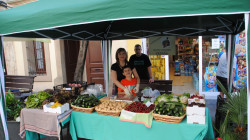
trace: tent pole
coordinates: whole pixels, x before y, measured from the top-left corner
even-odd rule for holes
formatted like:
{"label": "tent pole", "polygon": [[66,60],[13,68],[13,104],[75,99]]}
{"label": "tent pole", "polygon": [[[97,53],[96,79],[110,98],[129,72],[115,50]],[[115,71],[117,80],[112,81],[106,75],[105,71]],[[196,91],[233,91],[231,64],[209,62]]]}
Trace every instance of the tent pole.
{"label": "tent pole", "polygon": [[111,54],[112,40],[108,40],[107,53],[107,80],[106,89],[107,87],[106,92],[108,96],[109,94],[109,88],[110,78],[111,64],[110,66],[111,62]]}
{"label": "tent pole", "polygon": [[[249,75],[250,70],[249,67],[250,58],[249,55],[249,51],[250,47],[248,43],[249,43],[250,38],[249,23],[249,13],[245,13],[244,15],[245,23],[245,30],[246,44],[247,48],[246,46],[246,58],[247,64],[246,62],[247,66],[246,68],[247,70],[247,94],[248,92],[247,97],[248,112],[247,110],[248,114],[248,122],[250,121],[250,114],[249,116],[250,108],[250,99],[249,92],[250,94],[249,88],[249,84],[250,80]],[[247,133],[248,131],[248,140],[250,139],[250,132],[248,129]],[[248,128],[250,128],[250,124],[248,123]]]}
{"label": "tent pole", "polygon": [[107,63],[108,59],[108,53],[107,55],[108,49],[108,41],[106,40],[102,40],[101,42],[102,58],[103,62],[104,76],[104,85],[103,85],[105,88],[105,93],[108,94],[108,83],[109,85],[108,80],[108,70],[109,68],[107,64],[108,62]]}
{"label": "tent pole", "polygon": [[199,72],[199,93],[202,93],[202,89],[203,91],[202,86],[202,75],[203,77],[202,72],[202,36],[200,36],[198,37],[199,43],[198,42],[199,46],[199,66],[198,64],[199,68],[198,66]]}
{"label": "tent pole", "polygon": [[1,84],[0,93],[1,91],[0,96],[0,111],[1,125],[3,126],[0,126],[1,127],[3,128],[4,135],[6,140],[9,140],[7,125],[6,121],[7,121],[6,107],[5,98],[5,89],[4,72],[4,64],[3,66],[4,59],[2,59],[4,55],[3,52],[3,36],[0,36],[0,49],[1,53],[0,60],[0,79],[1,77],[0,82]]}
{"label": "tent pole", "polygon": [[229,48],[228,55],[228,60],[229,68],[228,66],[229,70],[228,68],[229,75],[228,78],[229,76],[228,82],[228,86],[229,84],[228,89],[228,90],[231,94],[233,79],[234,79],[233,74],[233,66],[235,62],[234,63],[235,52],[235,35],[231,35],[231,44]]}

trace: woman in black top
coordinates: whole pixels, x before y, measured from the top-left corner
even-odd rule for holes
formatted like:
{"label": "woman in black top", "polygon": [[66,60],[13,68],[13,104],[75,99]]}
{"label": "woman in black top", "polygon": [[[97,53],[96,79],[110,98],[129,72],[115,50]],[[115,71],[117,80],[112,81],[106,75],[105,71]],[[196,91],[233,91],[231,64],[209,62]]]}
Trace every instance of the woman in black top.
{"label": "woman in black top", "polygon": [[[125,78],[126,77],[122,74],[123,72],[122,68],[126,65],[129,65],[127,58],[128,57],[127,54],[126,50],[123,48],[119,48],[116,52],[116,63],[112,64],[111,69],[112,78],[113,82],[115,85],[115,93],[113,94],[117,95],[118,91],[118,87],[122,89],[123,89],[126,94],[129,94],[128,91],[129,93],[128,89],[123,86],[120,82],[121,80]],[[132,71],[134,76],[137,80],[136,92],[140,91],[139,90],[139,86],[140,80],[135,68],[133,67],[131,67]]]}

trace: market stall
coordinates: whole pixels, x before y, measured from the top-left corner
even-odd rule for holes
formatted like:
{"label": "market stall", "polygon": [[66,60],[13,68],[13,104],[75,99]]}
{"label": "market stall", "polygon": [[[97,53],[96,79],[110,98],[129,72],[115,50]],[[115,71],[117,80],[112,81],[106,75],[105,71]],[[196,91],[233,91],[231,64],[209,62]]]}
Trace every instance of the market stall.
{"label": "market stall", "polygon": [[197,124],[195,125],[191,124],[187,124],[187,119],[184,119],[180,124],[176,124],[168,123],[158,122],[154,120],[152,124],[152,128],[148,128],[141,124],[120,121],[118,117],[99,115],[95,113],[90,114],[73,111],[71,115],[70,132],[73,140],[77,140],[77,138],[83,138],[99,140],[129,140],[127,139],[134,140],[143,139],[147,140],[158,139],[166,139],[164,138],[173,139],[188,139],[192,140],[207,139],[213,139],[214,137],[212,124],[209,111],[210,110],[206,109],[206,125]]}
{"label": "market stall", "polygon": [[[14,37],[37,38],[64,39],[87,40],[110,40],[123,39],[144,38],[152,36],[169,35],[179,35],[183,36],[198,35],[214,35],[221,34],[232,35],[232,40],[235,35],[244,29],[249,41],[249,30],[248,32],[250,4],[248,0],[240,1],[242,2],[225,0],[221,1],[194,1],[190,2],[176,1],[163,1],[159,0],[155,1],[146,0],[142,1],[118,1],[114,0],[100,1],[86,1],[48,0],[43,0],[0,12],[0,31],[1,41],[0,45],[1,51],[1,101],[0,108],[1,120],[3,129],[5,133],[5,138],[8,139],[7,127],[6,126],[4,86],[3,61],[2,37]],[[109,73],[108,56],[105,65],[105,76]],[[234,52],[234,44],[229,50],[229,52]],[[106,47],[111,45],[107,43],[103,43]],[[105,87],[109,84],[106,78]],[[232,66],[228,69],[232,72]],[[249,75],[248,82],[249,84]]]}

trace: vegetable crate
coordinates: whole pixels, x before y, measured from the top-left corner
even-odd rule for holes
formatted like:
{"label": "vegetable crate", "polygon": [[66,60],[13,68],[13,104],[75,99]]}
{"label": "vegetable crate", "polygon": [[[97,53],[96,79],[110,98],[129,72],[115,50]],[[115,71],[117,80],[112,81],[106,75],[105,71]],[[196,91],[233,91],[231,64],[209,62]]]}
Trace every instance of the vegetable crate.
{"label": "vegetable crate", "polygon": [[70,82],[72,83],[57,85],[58,86],[54,86],[54,90],[59,90],[70,91],[74,91],[75,93],[75,94],[79,95],[81,91],[84,91],[87,87],[87,82]]}
{"label": "vegetable crate", "polygon": [[117,117],[120,116],[121,111],[116,112],[114,111],[106,111],[100,110],[96,110],[98,114],[104,115],[113,116]]}
{"label": "vegetable crate", "polygon": [[93,112],[95,107],[87,108],[77,107],[73,105],[71,105],[72,109],[75,111],[88,113],[92,113]]}
{"label": "vegetable crate", "polygon": [[156,121],[164,122],[169,123],[179,124],[185,117],[186,115],[185,113],[183,116],[179,117],[164,115],[161,115],[153,113],[153,116]]}
{"label": "vegetable crate", "polygon": [[95,111],[96,110],[98,114],[104,115],[115,116],[120,116],[121,110],[125,108],[127,108],[125,107],[129,104],[123,101],[107,101],[107,100],[103,102],[95,107]]}

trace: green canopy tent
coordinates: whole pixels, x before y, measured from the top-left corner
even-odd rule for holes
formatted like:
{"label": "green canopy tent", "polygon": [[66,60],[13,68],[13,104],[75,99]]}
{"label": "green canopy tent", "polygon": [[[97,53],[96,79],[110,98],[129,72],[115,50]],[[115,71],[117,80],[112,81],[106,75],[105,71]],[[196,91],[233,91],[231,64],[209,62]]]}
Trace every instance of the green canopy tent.
{"label": "green canopy tent", "polygon": [[[232,35],[232,39],[238,33],[244,30],[249,34],[248,27],[245,23],[249,21],[250,5],[250,0],[233,1],[229,0],[216,0],[204,1],[194,0],[190,1],[182,0],[139,0],[141,1],[127,0],[120,1],[114,0],[55,0],[41,0],[0,12],[0,37],[7,37],[41,38],[60,39],[85,40],[113,40],[122,39],[145,38],[153,36],[169,35],[182,36],[220,35],[221,34]],[[228,52],[234,52],[234,44]],[[4,88],[2,88],[1,97],[4,97]],[[103,42],[104,47],[111,43]],[[4,102],[2,102],[0,108],[4,108]],[[5,124],[5,119],[2,117],[3,124]],[[5,138],[8,139],[7,133]],[[110,49],[105,50],[110,52]],[[3,77],[3,72],[0,76]]]}

